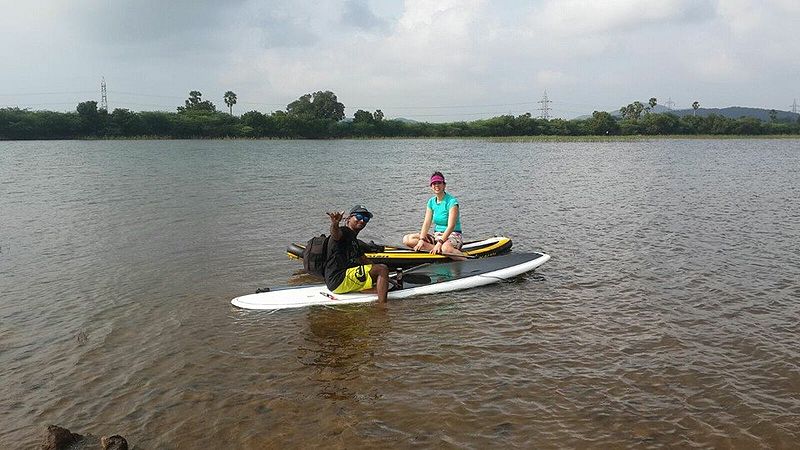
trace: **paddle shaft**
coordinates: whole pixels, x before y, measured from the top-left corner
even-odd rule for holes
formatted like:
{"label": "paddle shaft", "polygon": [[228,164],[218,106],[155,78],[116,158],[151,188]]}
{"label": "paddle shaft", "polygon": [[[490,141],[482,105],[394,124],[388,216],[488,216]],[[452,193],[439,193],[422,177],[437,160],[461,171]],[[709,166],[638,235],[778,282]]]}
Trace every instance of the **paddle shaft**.
{"label": "paddle shaft", "polygon": [[420,250],[415,250],[404,245],[398,246],[392,246],[398,249],[406,248],[416,253],[427,254],[438,254],[446,257],[457,258],[476,259],[479,257],[475,255],[470,255],[465,253],[461,254],[456,254],[443,252],[437,253],[432,253],[428,251]]}

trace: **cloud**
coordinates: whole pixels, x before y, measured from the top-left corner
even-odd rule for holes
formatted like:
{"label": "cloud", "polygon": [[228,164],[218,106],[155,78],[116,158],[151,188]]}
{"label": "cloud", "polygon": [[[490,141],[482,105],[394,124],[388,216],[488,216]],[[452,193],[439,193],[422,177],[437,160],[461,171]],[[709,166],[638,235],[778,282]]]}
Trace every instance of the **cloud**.
{"label": "cloud", "polygon": [[[382,109],[390,116],[435,116],[429,108],[390,110],[390,106],[482,105],[536,101],[546,88],[553,101],[572,102],[571,110],[613,108],[637,98],[654,96],[680,102],[684,91],[712,106],[743,97],[740,103],[766,104],[768,97],[782,106],[793,91],[800,64],[793,55],[800,51],[799,42],[786,33],[800,20],[800,2],[789,0],[666,0],[662,1],[514,0],[366,0],[296,1],[244,0],[221,2],[206,0],[76,0],[72,2],[9,2],[0,16],[0,56],[15,63],[0,72],[0,81],[11,92],[43,92],[60,83],[64,86],[87,82],[93,90],[103,74],[112,88],[143,94],[180,95],[197,88],[212,98],[230,89],[239,94],[240,106],[250,102],[282,106],[305,93],[326,89],[334,91],[349,109]],[[470,119],[487,110],[477,109],[468,115],[438,116],[431,120]],[[139,100],[139,110],[162,100]]]}
{"label": "cloud", "polygon": [[385,29],[388,22],[376,16],[371,10],[368,4],[362,0],[345,0],[341,18],[342,24],[363,30],[372,31]]}
{"label": "cloud", "polygon": [[707,81],[719,83],[729,81],[736,81],[748,78],[748,72],[736,57],[732,56],[726,52],[722,52],[711,55],[704,55],[694,61],[694,66],[697,70],[697,74]]}
{"label": "cloud", "polygon": [[169,52],[179,49],[206,48],[214,45],[214,38],[230,23],[236,20],[235,14],[245,2],[241,0],[231,0],[223,4],[209,0],[118,0],[114,1],[102,0],[79,0],[63,4],[61,13],[66,19],[64,23],[72,26],[74,30],[83,34],[91,41],[109,46],[122,46],[127,49],[146,48],[150,51]]}
{"label": "cloud", "polygon": [[712,0],[663,0],[656,2],[643,2],[639,0],[608,0],[600,2],[591,0],[546,0],[541,7],[533,11],[532,22],[551,33],[562,35],[581,35],[606,33],[629,32],[649,27],[656,24],[695,22],[708,20],[714,17],[716,1]]}
{"label": "cloud", "polygon": [[545,86],[552,86],[568,84],[575,81],[575,77],[572,75],[568,75],[561,71],[544,69],[536,72],[535,81],[540,85]]}
{"label": "cloud", "polygon": [[301,16],[280,10],[272,10],[270,11],[257,11],[257,18],[248,24],[249,28],[256,30],[258,34],[258,41],[261,47],[266,49],[277,48],[296,48],[311,47],[320,42],[320,37],[308,24],[308,19]]}

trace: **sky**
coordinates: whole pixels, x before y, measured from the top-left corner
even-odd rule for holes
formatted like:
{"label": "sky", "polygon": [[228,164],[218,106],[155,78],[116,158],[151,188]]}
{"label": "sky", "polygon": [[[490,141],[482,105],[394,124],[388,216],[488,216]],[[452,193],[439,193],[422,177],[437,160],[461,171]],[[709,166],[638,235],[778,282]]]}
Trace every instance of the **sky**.
{"label": "sky", "polygon": [[659,104],[685,110],[696,100],[703,107],[745,106],[790,111],[800,92],[800,0],[461,0],[224,0],[0,0],[0,106],[72,112],[79,101],[101,100],[101,79],[106,81],[109,110],[127,108],[136,111],[175,111],[194,89],[224,111],[223,94],[229,90],[238,94],[234,114],[255,110],[267,113],[282,109],[302,95],[319,91],[334,91],[349,118],[359,109],[384,112],[385,117],[434,122],[469,121],[505,114],[543,116],[545,104],[549,118],[573,118],[599,111],[614,111],[634,101],[656,97]]}

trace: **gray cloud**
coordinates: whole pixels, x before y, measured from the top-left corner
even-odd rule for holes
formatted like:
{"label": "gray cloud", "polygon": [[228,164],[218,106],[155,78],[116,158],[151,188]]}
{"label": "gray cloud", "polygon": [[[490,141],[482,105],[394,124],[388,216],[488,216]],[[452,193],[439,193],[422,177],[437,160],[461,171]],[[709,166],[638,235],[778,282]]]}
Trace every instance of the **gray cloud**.
{"label": "gray cloud", "polygon": [[311,25],[311,19],[301,11],[285,11],[272,9],[267,11],[257,11],[249,26],[257,31],[260,36],[260,43],[262,47],[267,49],[278,48],[296,48],[312,46],[320,41],[320,37],[316,33]]}
{"label": "gray cloud", "polygon": [[[160,105],[172,110],[190,89],[198,89],[219,105],[223,91],[234,90],[247,108],[275,109],[272,104],[284,105],[304,93],[322,89],[335,91],[350,113],[359,108],[433,121],[475,119],[497,113],[535,111],[546,88],[558,116],[568,118],[654,96],[662,100],[670,98],[683,107],[695,99],[708,106],[758,106],[785,110],[799,94],[795,81],[800,65],[794,55],[800,52],[800,42],[786,34],[800,19],[800,7],[790,0],[663,0],[659,2],[568,0],[471,0],[367,0],[295,1],[239,0],[224,3],[206,0],[76,0],[69,2],[7,2],[0,17],[0,56],[11,63],[0,72],[1,104],[42,107],[53,101],[40,93],[96,90],[102,74],[112,90],[132,93],[129,104],[113,105],[146,111]],[[73,108],[85,95],[63,101]],[[488,108],[479,105],[509,105]],[[114,100],[123,100],[117,91]]]}
{"label": "gray cloud", "polygon": [[367,3],[362,0],[345,0],[341,18],[341,23],[355,28],[369,31],[382,30],[387,26],[387,22],[374,14]]}
{"label": "gray cloud", "polygon": [[207,0],[133,0],[111,1],[94,0],[78,2],[63,10],[70,18],[65,23],[73,25],[78,31],[82,32],[93,41],[113,45],[152,47],[160,45],[191,47],[208,44],[212,37],[217,36],[219,31],[236,25],[238,11],[245,4],[245,0],[231,0],[223,3]]}

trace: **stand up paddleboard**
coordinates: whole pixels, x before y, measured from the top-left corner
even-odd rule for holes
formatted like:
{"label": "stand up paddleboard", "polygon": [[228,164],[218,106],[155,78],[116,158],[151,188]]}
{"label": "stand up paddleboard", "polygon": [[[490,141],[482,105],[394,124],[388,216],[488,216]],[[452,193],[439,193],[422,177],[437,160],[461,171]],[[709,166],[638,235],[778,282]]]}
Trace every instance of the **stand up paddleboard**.
{"label": "stand up paddleboard", "polygon": [[[371,263],[385,264],[391,268],[408,268],[430,262],[449,262],[449,258],[440,254],[431,254],[427,252],[420,252],[407,248],[384,246],[384,252],[367,252],[365,255]],[[497,236],[477,241],[466,242],[460,250],[468,255],[482,258],[510,252],[513,243],[509,237]],[[306,244],[294,243],[287,246],[287,256],[292,259],[301,259]]]}
{"label": "stand up paddleboard", "polygon": [[[401,299],[419,295],[446,292],[467,289],[499,282],[533,270],[549,260],[551,256],[541,253],[510,253],[504,255],[456,262],[424,265],[403,272],[403,289],[393,290],[388,293],[388,299]],[[361,293],[335,294],[329,291],[323,283],[317,285],[281,288],[265,292],[236,297],[230,302],[239,308],[268,310],[305,307],[315,305],[339,305],[377,301],[377,293]]]}

